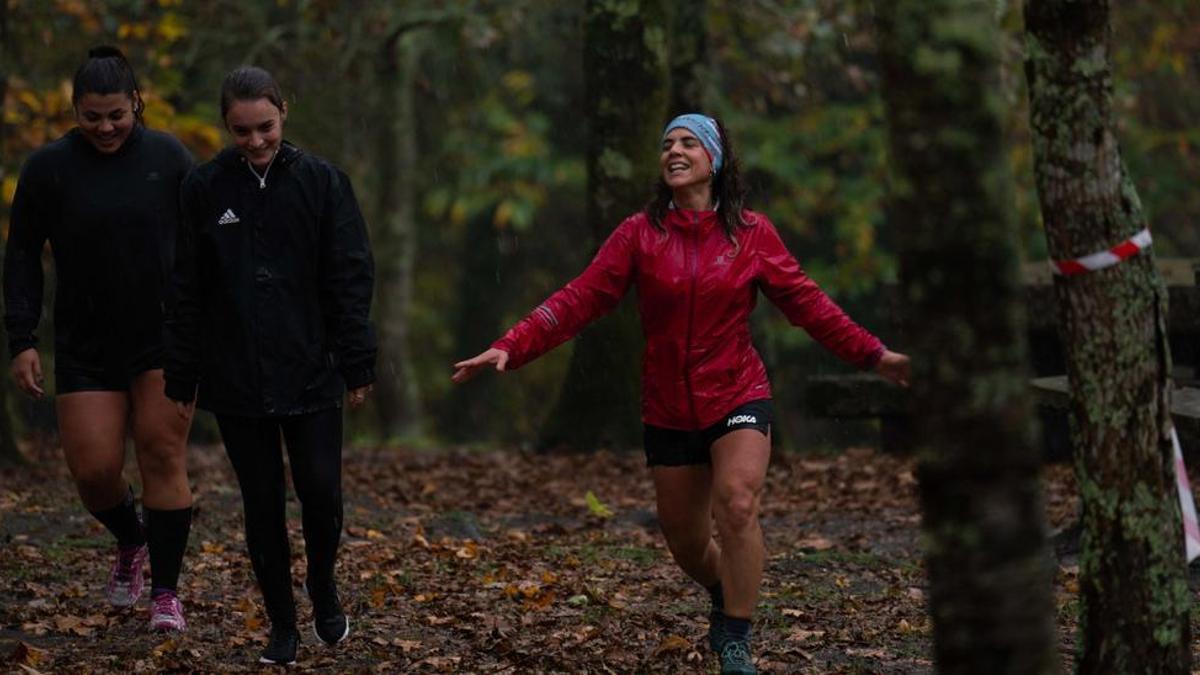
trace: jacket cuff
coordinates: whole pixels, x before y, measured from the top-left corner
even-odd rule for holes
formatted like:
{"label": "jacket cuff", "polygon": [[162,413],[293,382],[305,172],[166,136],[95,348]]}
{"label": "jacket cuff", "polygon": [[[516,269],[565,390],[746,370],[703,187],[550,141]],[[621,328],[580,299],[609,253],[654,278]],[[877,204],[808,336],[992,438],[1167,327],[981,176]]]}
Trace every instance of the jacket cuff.
{"label": "jacket cuff", "polygon": [[496,341],[490,345],[490,348],[497,349],[506,352],[509,357],[505,367],[506,370],[514,370],[525,364],[517,359],[517,349],[514,341],[506,336]]}
{"label": "jacket cuff", "polygon": [[38,345],[36,337],[30,336],[18,338],[10,338],[8,345],[9,348],[10,360],[22,352],[30,348],[34,348]]}
{"label": "jacket cuff", "polygon": [[192,381],[173,379],[166,380],[164,392],[167,398],[177,402],[190,403],[196,399],[197,382]]}
{"label": "jacket cuff", "polygon": [[886,348],[881,342],[862,363],[860,366],[862,370],[873,370],[877,365],[886,351]]}
{"label": "jacket cuff", "polygon": [[369,366],[351,368],[342,368],[341,373],[348,390],[358,389],[369,385],[375,382],[375,376],[373,367]]}

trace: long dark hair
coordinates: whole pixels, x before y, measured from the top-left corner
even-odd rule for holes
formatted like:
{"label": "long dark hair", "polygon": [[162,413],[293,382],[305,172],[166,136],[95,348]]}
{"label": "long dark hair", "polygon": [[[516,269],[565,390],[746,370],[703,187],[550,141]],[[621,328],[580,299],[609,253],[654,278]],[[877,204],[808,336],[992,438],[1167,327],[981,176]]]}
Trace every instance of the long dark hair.
{"label": "long dark hair", "polygon": [[230,72],[223,80],[220,92],[220,113],[223,121],[234,101],[252,101],[264,97],[283,113],[285,111],[284,98],[280,87],[269,71],[256,66],[241,66]]}
{"label": "long dark hair", "polygon": [[132,99],[132,111],[138,123],[142,123],[142,114],[143,104],[138,85],[131,65],[121,50],[108,44],[91,48],[88,52],[88,57],[75,73],[72,86],[72,104],[77,106],[83,96],[90,93],[105,95],[117,93],[127,94]]}
{"label": "long dark hair", "polygon": [[[717,204],[717,216],[729,240],[737,245],[736,229],[749,226],[743,217],[745,205],[746,189],[740,177],[740,165],[728,132],[720,120],[714,118],[719,132],[723,151],[722,168],[712,179],[712,195]],[[663,224],[673,197],[672,191],[659,173],[651,199],[644,210],[655,227],[661,231],[665,231]]]}

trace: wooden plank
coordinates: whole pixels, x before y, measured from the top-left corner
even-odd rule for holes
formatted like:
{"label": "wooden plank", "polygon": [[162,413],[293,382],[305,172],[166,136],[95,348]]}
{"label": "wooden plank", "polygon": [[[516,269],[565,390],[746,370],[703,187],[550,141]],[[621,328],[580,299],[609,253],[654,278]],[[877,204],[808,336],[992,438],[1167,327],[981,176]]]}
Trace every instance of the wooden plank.
{"label": "wooden plank", "polygon": [[[1172,393],[1172,417],[1178,432],[1185,457],[1189,465],[1200,462],[1200,388],[1192,387],[1176,387]],[[1065,413],[1068,407],[1068,386],[1066,376],[1035,378],[1031,383],[1037,405]]]}
{"label": "wooden plank", "polygon": [[[1056,376],[1036,378],[1031,381],[1037,403],[1045,406],[1067,410],[1069,399],[1067,376]],[[1200,419],[1200,388],[1188,387],[1176,387],[1172,393],[1172,415]]]}
{"label": "wooden plank", "polygon": [[805,407],[811,415],[818,417],[866,418],[909,415],[911,409],[909,396],[906,391],[874,373],[856,373],[841,375],[817,375],[807,378],[805,386]]}

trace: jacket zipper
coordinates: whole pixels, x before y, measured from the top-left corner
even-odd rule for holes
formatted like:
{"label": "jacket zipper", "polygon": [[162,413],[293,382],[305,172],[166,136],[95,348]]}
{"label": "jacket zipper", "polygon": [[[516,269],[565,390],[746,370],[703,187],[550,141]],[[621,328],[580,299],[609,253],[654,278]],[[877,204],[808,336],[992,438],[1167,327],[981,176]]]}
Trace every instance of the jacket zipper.
{"label": "jacket zipper", "polygon": [[692,249],[689,264],[691,279],[689,297],[689,309],[685,345],[684,379],[689,408],[693,421],[693,427],[699,429],[699,419],[696,411],[691,378],[691,348],[695,309],[695,301],[697,278],[697,268],[699,229],[699,218],[698,214],[693,213]]}

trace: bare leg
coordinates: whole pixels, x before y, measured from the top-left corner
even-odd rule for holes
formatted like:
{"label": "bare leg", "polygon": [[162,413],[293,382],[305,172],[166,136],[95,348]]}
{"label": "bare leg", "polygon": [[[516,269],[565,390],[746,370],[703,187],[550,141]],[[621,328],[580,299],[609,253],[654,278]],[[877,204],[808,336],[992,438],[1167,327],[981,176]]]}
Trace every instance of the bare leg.
{"label": "bare leg", "polygon": [[90,512],[98,512],[115,507],[126,499],[129,488],[122,475],[124,459],[124,442],[129,406],[128,396],[125,392],[102,391],[85,391],[60,395],[55,399],[61,440],[69,471],[74,479],[83,504]]}
{"label": "bare leg", "polygon": [[187,437],[191,419],[180,416],[174,403],[164,396],[163,370],[151,370],[138,375],[131,386],[133,434],[143,486],[143,504],[149,508],[161,510],[175,510],[190,507],[192,500],[186,470]]}
{"label": "bare leg", "polygon": [[740,429],[723,436],[714,443],[712,448],[713,474],[713,511],[721,544],[720,575],[725,601],[725,615],[749,619],[753,614],[761,584],[765,555],[762,531],[759,522],[760,499],[770,454],[770,437],[752,429]]}
{"label": "bare leg", "polygon": [[718,582],[721,551],[712,537],[712,507],[711,494],[712,470],[706,465],[677,466],[657,466],[652,468],[652,476],[656,492],[658,518],[673,558],[686,574],[708,589]]}

